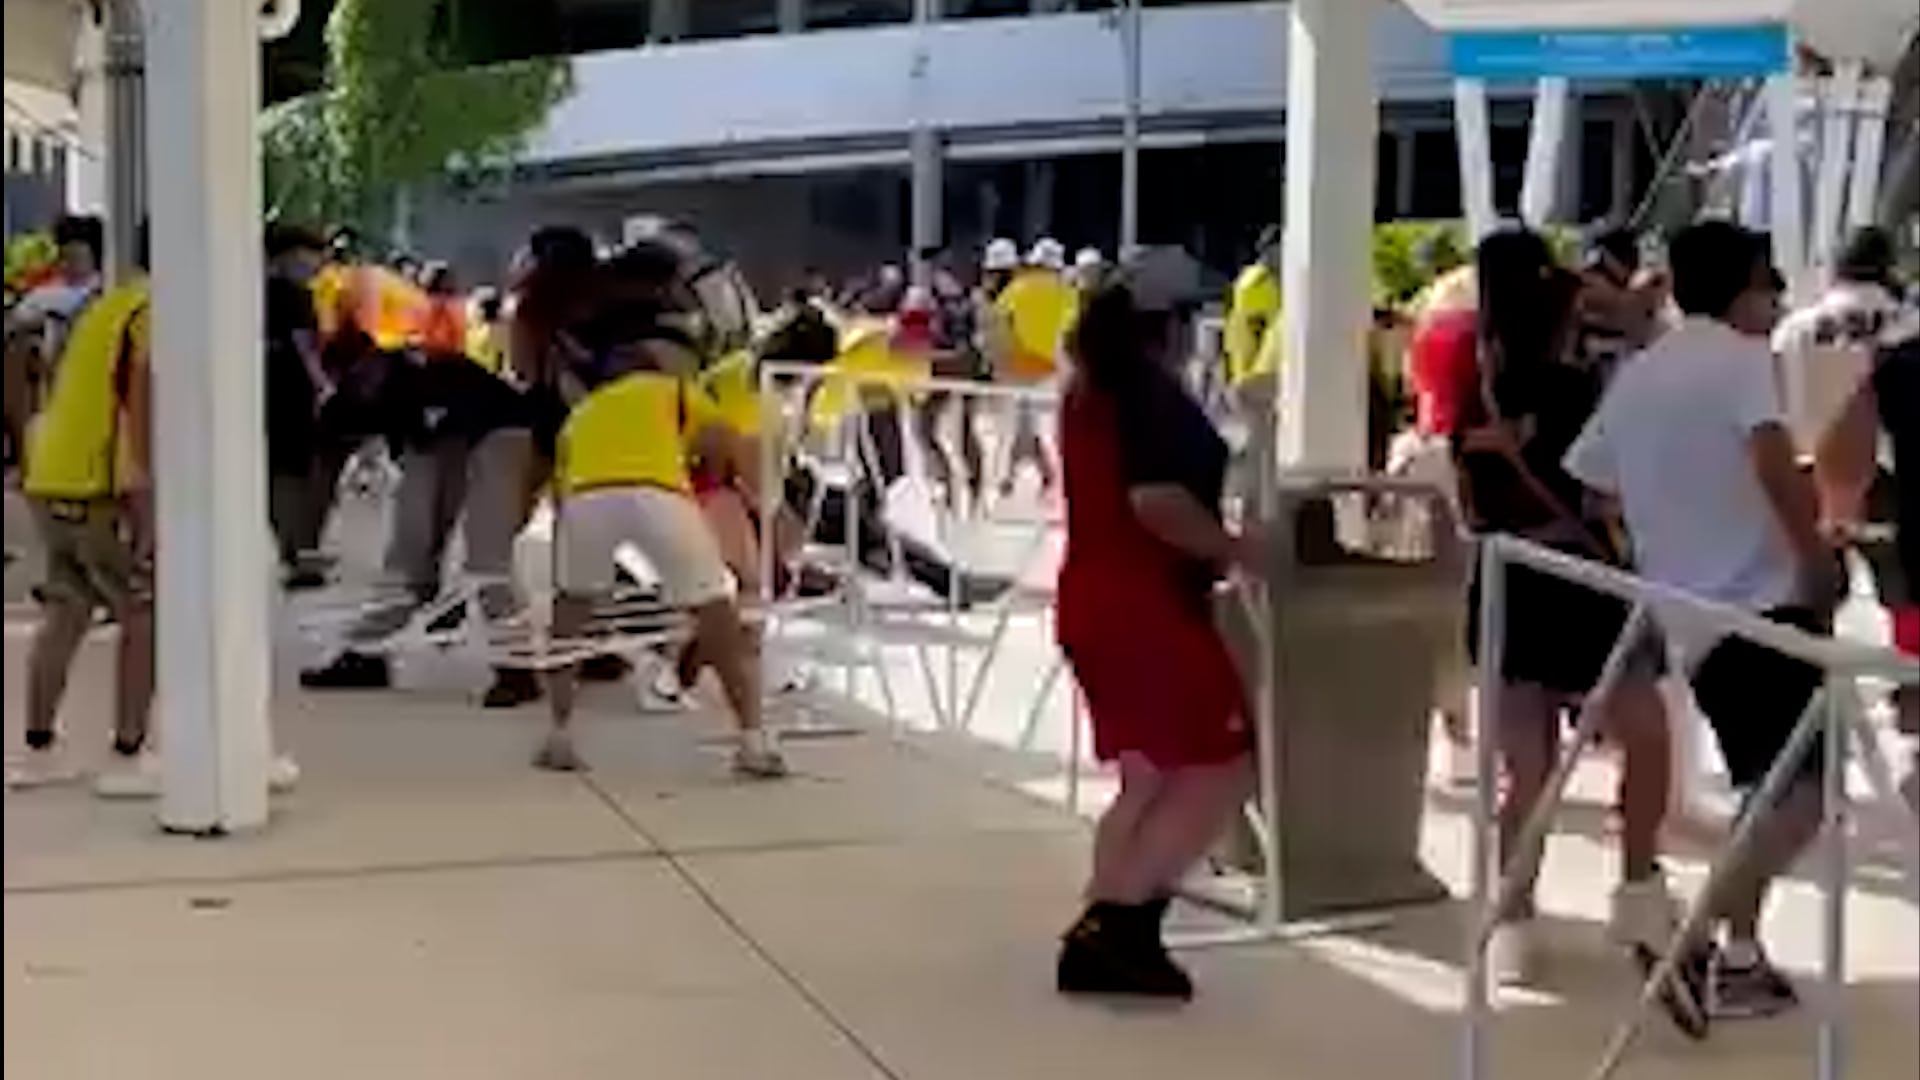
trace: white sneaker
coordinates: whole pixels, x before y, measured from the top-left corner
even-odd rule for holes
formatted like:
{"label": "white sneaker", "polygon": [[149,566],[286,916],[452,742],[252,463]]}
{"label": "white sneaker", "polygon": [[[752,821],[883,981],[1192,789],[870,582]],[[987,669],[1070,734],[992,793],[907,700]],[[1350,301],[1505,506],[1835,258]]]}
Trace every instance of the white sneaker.
{"label": "white sneaker", "polygon": [[1613,890],[1608,931],[1609,939],[1616,944],[1627,947],[1643,947],[1657,956],[1665,954],[1681,921],[1679,907],[1669,890],[1664,875],[1656,873],[1637,881],[1623,881]]}
{"label": "white sneaker", "polygon": [[1488,941],[1487,964],[1488,975],[1496,986],[1513,986],[1524,985],[1531,975],[1535,949],[1533,924],[1529,921],[1510,921],[1497,924]]}
{"label": "white sneaker", "polygon": [[291,792],[298,784],[301,774],[298,764],[289,756],[279,754],[268,763],[268,788],[271,793],[280,794]]}
{"label": "white sneaker", "polygon": [[647,713],[667,713],[688,711],[694,707],[695,703],[690,693],[679,682],[673,666],[663,661],[659,663],[650,676],[636,680],[636,704],[640,711]]}
{"label": "white sneaker", "polygon": [[109,763],[94,776],[93,793],[101,799],[117,800],[148,799],[157,797],[161,790],[161,767],[157,755],[151,752],[143,752],[130,758],[117,753],[111,755]]}
{"label": "white sneaker", "polygon": [[30,749],[17,756],[9,757],[5,766],[5,782],[8,790],[24,790],[70,783],[80,778],[81,772],[66,760],[57,743],[53,748],[42,750]]}

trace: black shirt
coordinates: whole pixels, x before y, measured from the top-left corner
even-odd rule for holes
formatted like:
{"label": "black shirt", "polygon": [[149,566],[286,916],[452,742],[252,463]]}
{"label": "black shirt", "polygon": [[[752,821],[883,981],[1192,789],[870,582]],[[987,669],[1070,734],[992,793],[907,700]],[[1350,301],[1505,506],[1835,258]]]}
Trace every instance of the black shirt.
{"label": "black shirt", "polygon": [[[1529,471],[1570,513],[1581,514],[1586,490],[1563,466],[1564,457],[1599,403],[1602,387],[1598,374],[1556,362],[1520,367],[1498,377],[1492,390],[1501,415],[1520,439],[1520,456]],[[1565,522],[1523,479],[1507,458],[1495,451],[1460,449],[1455,454],[1470,498],[1475,527],[1481,531],[1525,534]],[[1455,442],[1458,448],[1468,432],[1487,423],[1487,411],[1476,396],[1465,409],[1468,420]]]}
{"label": "black shirt", "polygon": [[[1127,488],[1166,485],[1180,486],[1217,520],[1222,520],[1222,500],[1229,457],[1229,447],[1200,406],[1172,375],[1157,369],[1129,379],[1114,395],[1122,477]],[[1218,568],[1195,558],[1182,574],[1202,596],[1210,591],[1218,576]]]}
{"label": "black shirt", "polygon": [[316,389],[294,342],[299,333],[317,334],[318,323],[312,295],[306,286],[278,276],[270,276],[265,284],[264,305],[266,339],[265,360],[266,408],[270,454],[276,464],[303,468],[312,447]]}

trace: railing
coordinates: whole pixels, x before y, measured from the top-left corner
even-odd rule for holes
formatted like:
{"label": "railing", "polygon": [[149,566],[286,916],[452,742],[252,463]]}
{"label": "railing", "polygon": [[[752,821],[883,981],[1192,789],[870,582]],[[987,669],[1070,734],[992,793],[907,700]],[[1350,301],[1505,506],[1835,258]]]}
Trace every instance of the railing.
{"label": "railing", "polygon": [[[1822,992],[1813,1005],[1818,1014],[1817,1077],[1838,1080],[1845,1075],[1845,1035],[1840,994],[1845,984],[1845,904],[1849,875],[1846,836],[1850,811],[1846,781],[1849,744],[1853,742],[1875,797],[1891,805],[1900,801],[1889,767],[1859,703],[1856,680],[1875,677],[1908,688],[1920,683],[1920,664],[1887,649],[1817,637],[1746,612],[1509,536],[1492,536],[1481,546],[1480,701],[1495,702],[1504,642],[1505,580],[1509,565],[1521,565],[1627,601],[1632,611],[1595,684],[1581,705],[1575,733],[1566,742],[1541,798],[1529,813],[1513,850],[1529,852],[1543,840],[1582,750],[1599,726],[1603,704],[1624,674],[1633,650],[1662,613],[1685,612],[1688,619],[1723,635],[1742,638],[1823,669],[1825,679],[1741,815],[1668,948],[1648,974],[1630,1014],[1620,1023],[1589,1076],[1601,1080],[1615,1075],[1650,1009],[1689,945],[1708,924],[1711,899],[1752,840],[1758,822],[1786,788],[1817,738],[1824,738],[1823,909]],[[1480,778],[1474,810],[1472,896],[1459,1075],[1465,1080],[1483,1080],[1488,1074],[1488,1030],[1492,1015],[1486,951],[1499,914],[1528,873],[1524,858],[1504,876],[1497,866],[1498,723],[1480,724]],[[1902,807],[1900,833],[1909,885],[1920,889],[1920,825]]]}

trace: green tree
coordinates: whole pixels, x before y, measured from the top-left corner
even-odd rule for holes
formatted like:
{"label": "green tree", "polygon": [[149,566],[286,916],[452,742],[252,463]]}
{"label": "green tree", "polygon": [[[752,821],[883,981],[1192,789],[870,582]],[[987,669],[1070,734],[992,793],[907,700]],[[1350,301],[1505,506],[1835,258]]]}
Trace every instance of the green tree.
{"label": "green tree", "polygon": [[388,224],[398,191],[435,178],[468,176],[509,166],[530,132],[571,88],[571,67],[565,58],[546,57],[482,66],[467,66],[452,44],[466,40],[458,25],[461,5],[454,0],[336,0],[325,23],[325,78],[320,90],[270,107],[264,118],[262,138],[267,205],[282,218],[349,225],[374,234]]}

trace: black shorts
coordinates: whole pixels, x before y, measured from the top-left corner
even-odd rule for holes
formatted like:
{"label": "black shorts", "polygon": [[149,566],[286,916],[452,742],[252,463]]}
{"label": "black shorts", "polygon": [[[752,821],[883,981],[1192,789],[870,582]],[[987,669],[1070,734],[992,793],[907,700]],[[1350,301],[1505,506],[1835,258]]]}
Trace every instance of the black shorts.
{"label": "black shorts", "polygon": [[[1825,679],[1820,668],[1744,638],[1728,636],[1712,648],[1694,671],[1691,682],[1695,700],[1713,729],[1733,785],[1743,789],[1756,788],[1788,743],[1804,712]],[[1765,612],[1766,618],[1813,633],[1826,632],[1813,612],[1804,608],[1784,607]],[[1824,764],[1823,743],[1817,737],[1799,764],[1800,775],[1818,776]]]}
{"label": "black shorts", "polygon": [[[1624,629],[1631,607],[1625,600],[1518,563],[1509,563],[1505,570],[1506,599],[1501,677],[1505,682],[1534,684],[1568,696],[1584,695],[1596,684],[1616,641]],[[1468,598],[1467,653],[1478,664],[1479,642],[1480,587],[1477,562]],[[1650,663],[1659,652],[1658,647],[1645,646]]]}

